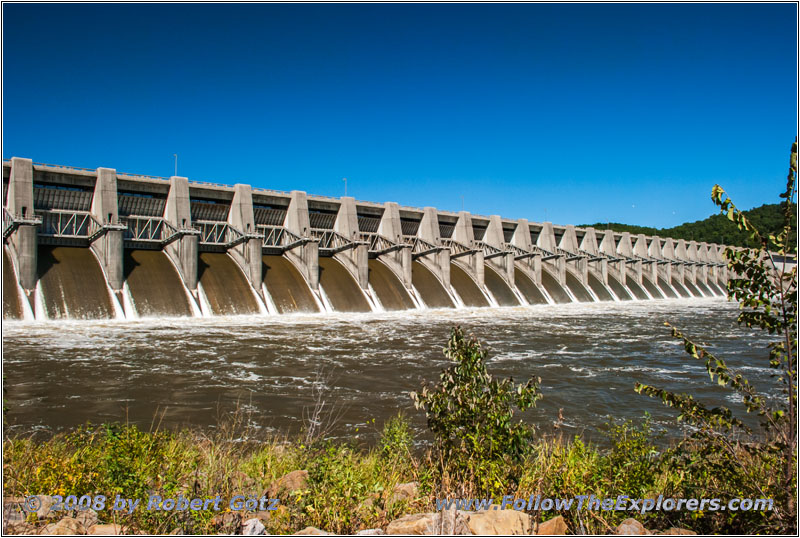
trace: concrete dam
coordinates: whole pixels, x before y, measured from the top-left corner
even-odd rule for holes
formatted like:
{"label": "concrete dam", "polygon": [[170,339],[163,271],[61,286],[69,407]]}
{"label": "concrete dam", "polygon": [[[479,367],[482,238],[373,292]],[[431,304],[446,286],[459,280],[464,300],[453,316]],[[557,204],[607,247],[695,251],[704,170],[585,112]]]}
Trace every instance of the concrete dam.
{"label": "concrete dam", "polygon": [[109,168],[88,169],[33,163],[30,159],[16,158],[3,162],[3,319],[133,319],[141,317],[384,311],[426,308],[513,306],[576,302],[650,300],[666,298],[723,296],[728,273],[720,245],[537,222],[451,212],[371,202],[254,188],[246,184],[224,185],[192,181],[184,177],[167,178],[121,173]]}

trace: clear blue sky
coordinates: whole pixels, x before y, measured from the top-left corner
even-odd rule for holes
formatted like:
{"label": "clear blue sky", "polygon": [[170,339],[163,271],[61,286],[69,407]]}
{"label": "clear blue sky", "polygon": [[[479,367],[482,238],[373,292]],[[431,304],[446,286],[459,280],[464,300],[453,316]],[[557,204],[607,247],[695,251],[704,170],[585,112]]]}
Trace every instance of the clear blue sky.
{"label": "clear blue sky", "polygon": [[359,199],[459,210],[462,202],[472,213],[574,224],[610,220],[642,225],[669,226],[706,217],[715,211],[709,197],[712,184],[721,182],[741,208],[774,202],[785,184],[789,151],[797,127],[796,6],[792,4],[671,4],[349,5],[337,4],[243,5],[58,5],[4,4],[3,9],[3,157],[29,157],[34,161],[166,176],[173,174],[173,153],[179,153],[179,174],[193,179],[341,196],[347,176],[349,193]]}

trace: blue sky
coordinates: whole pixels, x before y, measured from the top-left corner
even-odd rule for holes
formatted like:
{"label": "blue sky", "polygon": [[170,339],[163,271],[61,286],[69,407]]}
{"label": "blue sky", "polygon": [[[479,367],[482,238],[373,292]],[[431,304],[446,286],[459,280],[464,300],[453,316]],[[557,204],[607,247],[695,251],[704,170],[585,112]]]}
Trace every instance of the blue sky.
{"label": "blue sky", "polygon": [[796,9],[795,4],[596,4],[443,5],[439,4],[139,5],[65,5],[3,4],[3,157],[20,156],[43,162],[166,176],[173,174],[173,153],[179,153],[178,173],[193,179],[340,196],[347,176],[349,194],[359,199],[460,210],[462,205],[473,213],[575,224],[609,220],[644,225],[669,226],[706,217],[716,210],[708,197],[714,182],[724,185],[740,208],[775,202],[785,183],[789,151],[797,126]]}

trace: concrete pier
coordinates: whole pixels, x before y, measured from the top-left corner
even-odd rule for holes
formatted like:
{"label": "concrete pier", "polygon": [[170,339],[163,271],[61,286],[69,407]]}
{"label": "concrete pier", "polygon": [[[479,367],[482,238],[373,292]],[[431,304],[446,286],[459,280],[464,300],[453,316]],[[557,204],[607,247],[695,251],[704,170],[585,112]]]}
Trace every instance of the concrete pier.
{"label": "concrete pier", "polygon": [[354,277],[361,288],[367,290],[369,270],[368,263],[368,245],[361,242],[360,237],[355,199],[351,197],[341,197],[340,203],[333,230],[348,240],[356,243],[353,247],[333,255]]}
{"label": "concrete pier", "polygon": [[36,225],[24,222],[33,220],[34,216],[33,181],[33,165],[31,159],[15,158],[11,159],[6,208],[15,219],[22,221],[11,234],[9,238],[9,243],[18,271],[19,282],[24,290],[31,291],[35,289],[37,278],[37,262],[38,242]]}
{"label": "concrete pier", "polygon": [[542,286],[541,270],[542,270],[542,254],[534,251],[534,247],[531,236],[530,225],[527,219],[519,219],[516,223],[516,227],[511,239],[511,244],[525,253],[515,258],[515,266],[533,281],[538,287]]}
{"label": "concrete pier", "polygon": [[[315,240],[309,240],[299,247],[286,252],[285,256],[290,259],[299,270],[312,290],[319,291],[319,243]],[[307,194],[302,191],[291,191],[290,200],[283,225],[289,232],[303,239],[310,239],[310,222],[308,209]]]}
{"label": "concrete pier", "polygon": [[[91,243],[91,248],[95,253],[107,278],[108,283],[112,290],[117,291],[121,290],[123,286],[123,229],[108,229]],[[91,213],[95,220],[102,226],[119,225],[117,183],[116,170],[107,168],[98,168],[96,182],[92,200]]]}
{"label": "concrete pier", "polygon": [[227,223],[234,228],[245,235],[245,239],[232,247],[227,251],[239,265],[256,293],[262,296],[262,245],[261,238],[256,236],[256,231],[251,186],[237,183],[234,187],[234,195],[229,209]]}
{"label": "concrete pier", "polygon": [[402,226],[398,204],[393,202],[386,202],[384,205],[384,210],[382,214],[377,233],[391,242],[402,246],[399,248],[385,253],[380,256],[381,261],[385,263],[394,273],[408,290],[412,288],[412,246],[404,242],[402,231]]}
{"label": "concrete pier", "polygon": [[[173,261],[185,283],[188,289],[193,291],[197,290],[198,272],[198,236],[186,234],[166,246],[165,251]],[[188,178],[174,176],[169,179],[170,188],[164,210],[163,218],[173,227],[179,231],[185,229],[191,229],[192,223]]]}
{"label": "concrete pier", "polygon": [[[450,249],[443,249],[418,257],[416,261],[419,261],[435,275],[446,289],[450,290],[450,264],[451,254]],[[431,207],[427,207],[423,209],[423,213],[417,233],[417,237],[437,248],[442,246],[437,209]]]}
{"label": "concrete pier", "polygon": [[451,253],[450,258],[452,260],[465,270],[470,277],[476,282],[482,290],[485,286],[484,259],[484,252],[476,247],[473,225],[470,213],[465,211],[458,212],[458,219],[453,231],[452,240],[462,246],[473,251],[465,255],[460,255],[460,253]]}

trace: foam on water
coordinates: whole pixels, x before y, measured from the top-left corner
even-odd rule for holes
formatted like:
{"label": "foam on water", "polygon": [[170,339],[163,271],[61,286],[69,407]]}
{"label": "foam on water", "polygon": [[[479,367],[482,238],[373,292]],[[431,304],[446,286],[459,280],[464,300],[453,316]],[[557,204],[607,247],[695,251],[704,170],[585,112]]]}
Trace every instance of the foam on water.
{"label": "foam on water", "polygon": [[[360,423],[374,416],[380,422],[404,408],[420,432],[425,428],[424,417],[415,412],[406,392],[418,389],[423,380],[435,380],[448,363],[441,353],[451,326],[459,324],[490,347],[490,371],[497,376],[523,380],[537,375],[543,378],[544,399],[526,416],[540,424],[550,424],[561,407],[566,420],[591,433],[612,414],[637,420],[645,410],[664,423],[674,425],[674,414],[656,402],[633,393],[633,384],[637,381],[676,391],[690,391],[710,402],[726,393],[708,381],[704,368],[684,355],[680,342],[671,339],[662,322],[669,321],[709,344],[735,368],[742,369],[754,384],[770,386],[763,335],[742,330],[735,324],[737,306],[718,298],[546,305],[506,308],[425,309],[389,312],[267,314],[189,318],[149,318],[122,320],[96,320],[8,321],[3,324],[4,361],[7,367],[11,421],[24,431],[43,426],[58,429],[86,422],[123,419],[118,401],[129,401],[129,419],[148,425],[156,408],[168,408],[165,425],[215,425],[218,408],[228,409],[238,400],[252,401],[255,422],[287,432],[297,428],[304,408],[313,402],[310,383],[319,367],[335,371],[329,387],[331,399],[348,404],[343,423]],[[741,339],[744,333],[757,337],[752,347]],[[344,426],[335,435],[350,435]]]}

